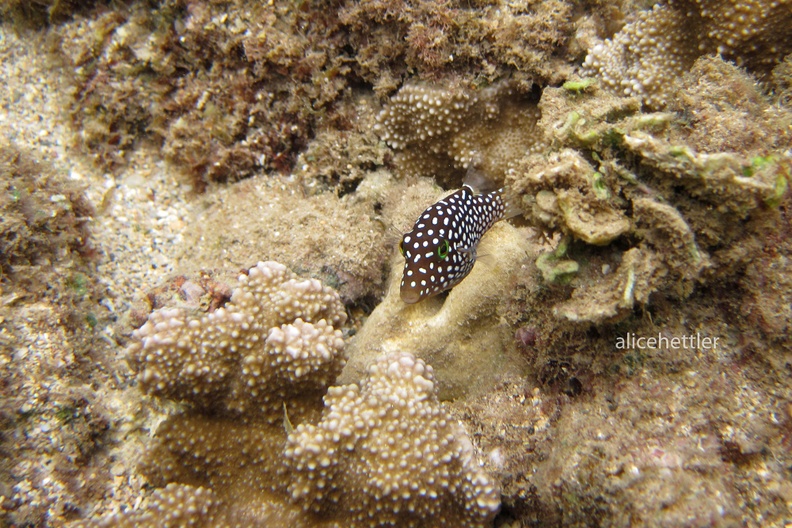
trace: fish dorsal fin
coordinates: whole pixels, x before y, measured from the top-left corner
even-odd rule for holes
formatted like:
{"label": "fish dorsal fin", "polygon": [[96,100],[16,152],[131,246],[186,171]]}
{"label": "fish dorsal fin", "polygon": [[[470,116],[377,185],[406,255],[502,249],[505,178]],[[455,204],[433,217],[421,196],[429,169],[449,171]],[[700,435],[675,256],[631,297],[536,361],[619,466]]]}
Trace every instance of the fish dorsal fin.
{"label": "fish dorsal fin", "polygon": [[468,165],[465,177],[464,176],[462,184],[469,187],[473,190],[474,194],[479,194],[493,191],[497,189],[497,187],[484,172],[479,169],[481,162],[481,156],[479,153],[475,153]]}
{"label": "fish dorsal fin", "polygon": [[478,168],[481,163],[481,154],[475,153],[468,167],[465,178],[463,180],[463,185],[471,190],[472,194],[482,194],[490,192],[498,192],[506,206],[502,219],[510,219],[523,213],[520,196],[514,193],[505,187],[498,188],[485,172],[482,171]]}

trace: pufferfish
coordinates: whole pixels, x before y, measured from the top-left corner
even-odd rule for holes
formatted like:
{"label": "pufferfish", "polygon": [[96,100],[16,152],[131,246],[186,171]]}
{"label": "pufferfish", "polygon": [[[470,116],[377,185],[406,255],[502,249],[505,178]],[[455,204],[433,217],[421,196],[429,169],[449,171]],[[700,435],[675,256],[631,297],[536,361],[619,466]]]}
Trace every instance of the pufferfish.
{"label": "pufferfish", "polygon": [[464,279],[471,272],[476,260],[476,251],[481,238],[496,222],[520,213],[508,201],[503,189],[478,195],[470,186],[466,185],[459,190],[428,207],[419,217],[411,231],[403,235],[399,248],[405,259],[405,263],[400,289],[400,296],[405,303],[412,304],[452,288]]}

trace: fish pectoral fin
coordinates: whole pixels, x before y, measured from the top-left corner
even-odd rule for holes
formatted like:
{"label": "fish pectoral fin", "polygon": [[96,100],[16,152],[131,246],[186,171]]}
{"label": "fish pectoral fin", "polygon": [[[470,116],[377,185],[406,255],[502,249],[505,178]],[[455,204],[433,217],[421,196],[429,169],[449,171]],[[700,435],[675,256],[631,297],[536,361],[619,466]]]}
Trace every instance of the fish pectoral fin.
{"label": "fish pectoral fin", "polygon": [[495,262],[495,258],[494,255],[490,254],[486,253],[488,254],[481,254],[477,255],[476,263],[477,262],[481,262],[487,265],[491,265]]}

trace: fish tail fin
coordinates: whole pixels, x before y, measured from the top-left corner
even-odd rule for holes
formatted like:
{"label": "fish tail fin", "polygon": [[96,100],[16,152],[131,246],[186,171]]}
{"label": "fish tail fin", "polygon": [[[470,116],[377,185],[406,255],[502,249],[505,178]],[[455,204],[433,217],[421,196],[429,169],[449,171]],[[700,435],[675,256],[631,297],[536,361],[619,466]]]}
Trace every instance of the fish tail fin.
{"label": "fish tail fin", "polygon": [[501,220],[509,219],[517,216],[523,214],[522,201],[520,196],[507,187],[502,187],[497,191],[504,205],[504,211]]}

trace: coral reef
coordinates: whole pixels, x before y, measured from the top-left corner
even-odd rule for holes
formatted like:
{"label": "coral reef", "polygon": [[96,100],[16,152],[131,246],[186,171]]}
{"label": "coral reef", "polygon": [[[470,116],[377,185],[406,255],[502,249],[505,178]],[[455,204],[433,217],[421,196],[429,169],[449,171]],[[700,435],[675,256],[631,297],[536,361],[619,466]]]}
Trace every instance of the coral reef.
{"label": "coral reef", "polygon": [[522,373],[525,365],[514,346],[512,329],[503,321],[501,309],[506,307],[505,300],[510,297],[515,277],[526,263],[538,254],[539,248],[527,239],[527,229],[514,227],[506,222],[499,222],[482,238],[478,252],[481,257],[465,280],[444,295],[436,296],[408,306],[400,299],[399,288],[404,265],[404,258],[397,254],[391,261],[391,274],[389,292],[367,319],[349,345],[349,361],[340,379],[343,384],[364,378],[367,366],[375,361],[379,354],[406,349],[433,366],[441,399],[448,400],[488,391],[505,376]]}
{"label": "coral reef", "polygon": [[71,45],[56,47],[65,64],[75,72],[74,119],[81,132],[80,142],[104,168],[124,164],[128,150],[146,141],[159,144],[173,165],[192,174],[198,188],[211,181],[235,181],[266,168],[288,173],[313,136],[331,131],[371,134],[358,120],[357,110],[351,100],[361,81],[373,87],[381,97],[415,74],[428,80],[450,75],[464,76],[467,85],[481,85],[511,75],[522,93],[528,93],[537,81],[558,81],[572,69],[565,57],[568,36],[572,28],[572,3],[563,0],[523,2],[481,6],[455,1],[439,4],[423,0],[404,4],[397,2],[338,2],[329,10],[324,2],[306,2],[298,10],[287,4],[248,4],[244,2],[185,2],[170,0],[159,3],[152,9],[143,2],[61,26],[57,34]]}
{"label": "coral reef", "polygon": [[375,113],[367,108],[373,106],[366,97],[356,99],[358,114],[357,122],[362,131],[348,131],[340,134],[336,131],[326,130],[319,132],[311,141],[305,151],[299,154],[294,171],[295,175],[301,182],[306,193],[313,194],[329,191],[336,193],[341,197],[355,191],[362,181],[373,171],[385,165],[386,158],[390,157],[390,150],[370,132]]}
{"label": "coral reef", "polygon": [[528,151],[542,148],[536,141],[542,137],[533,130],[540,116],[535,104],[528,99],[522,100],[508,83],[500,83],[484,89],[474,91],[459,86],[441,89],[420,85],[406,85],[397,92],[379,114],[376,129],[387,144],[398,153],[394,162],[401,174],[409,176],[433,176],[442,184],[451,187],[458,187],[467,169],[474,168],[486,174],[494,187],[501,183],[507,169]]}
{"label": "coral reef", "polygon": [[[237,525],[271,527],[312,526],[301,506],[290,503],[285,488],[288,481],[282,471],[282,450],[287,436],[283,424],[273,424],[248,416],[232,417],[190,411],[169,417],[157,430],[155,441],[144,454],[136,469],[158,491],[137,509],[130,505],[124,513],[107,516],[99,525],[113,526],[122,522],[130,525],[148,520],[153,525],[160,525],[173,512],[186,511],[191,521],[200,525]],[[160,509],[160,495],[172,505],[169,509]],[[204,509],[191,509],[191,503],[203,503]]]}
{"label": "coral reef", "polygon": [[[690,294],[696,282],[729,275],[747,262],[746,255],[736,255],[732,248],[775,225],[773,209],[785,195],[790,175],[790,161],[781,149],[790,142],[789,131],[784,129],[789,111],[774,108],[769,100],[757,92],[745,74],[719,59],[701,59],[681,83],[686,87],[673,106],[691,117],[683,123],[672,113],[640,114],[636,98],[611,97],[598,91],[577,96],[562,89],[546,88],[540,106],[543,116],[539,124],[554,147],[553,153],[528,155],[510,172],[508,180],[524,197],[523,206],[534,223],[551,232],[559,231],[587,244],[603,246],[630,240],[617,261],[598,260],[613,271],[604,276],[595,265],[581,271],[570,300],[553,308],[556,314],[574,321],[598,322],[623,315],[636,304],[645,305],[652,293],[660,291],[682,299]],[[714,98],[731,101],[732,111],[715,111],[710,107]],[[728,97],[718,89],[725,81],[744,90]],[[595,151],[594,164],[585,158],[585,150]],[[765,141],[757,141],[752,132]]]}
{"label": "coral reef", "polygon": [[[786,408],[768,419],[763,413],[789,398],[790,384],[781,381],[792,364],[784,333],[787,295],[790,157],[790,109],[762,93],[754,78],[718,57],[698,58],[667,101],[667,113],[641,113],[641,97],[618,97],[593,84],[543,89],[538,127],[545,134],[549,152],[527,156],[510,171],[507,180],[523,196],[526,215],[549,236],[554,248],[536,261],[547,279],[544,288],[536,289],[530,277],[517,277],[508,318],[521,324],[518,345],[531,367],[529,378],[468,400],[462,412],[478,424],[482,448],[503,480],[504,508],[525,523],[556,523],[573,526],[645,523],[705,525],[719,522],[757,525],[780,522],[789,506],[792,491],[779,472],[788,459],[790,413]],[[658,345],[618,347],[616,338],[631,335],[671,337],[698,333],[719,338],[719,347]],[[576,263],[577,273],[564,278],[552,273],[564,262]],[[772,466],[765,484],[754,472]],[[753,507],[754,493],[763,495],[764,506]]]}
{"label": "coral reef", "polygon": [[[1,134],[15,144],[2,154],[0,326],[0,525],[212,525],[316,527],[458,524],[477,526],[710,525],[769,526],[789,522],[792,456],[792,346],[789,342],[792,263],[789,2],[698,1],[600,0],[301,2],[297,3],[190,0],[121,3],[44,1],[28,6],[8,1],[4,8],[32,8],[38,31],[23,29],[0,7]],[[449,293],[406,307],[397,296],[402,263],[394,246],[421,211],[465,177],[481,177],[521,196],[526,217],[497,225],[484,236],[474,272]],[[257,260],[279,260],[307,280],[273,264],[246,273],[233,299],[226,279]],[[313,312],[285,306],[305,293],[321,306]],[[65,15],[43,21],[50,6]],[[575,74],[588,51],[590,68]]]}
{"label": "coral reef", "polygon": [[[159,489],[141,509],[107,517],[99,525],[172,522],[274,526],[387,526],[399,520],[418,527],[448,519],[461,526],[484,526],[496,513],[500,502],[496,486],[476,465],[473,449],[463,429],[448,420],[436,399],[431,367],[405,353],[381,360],[361,386],[329,387],[343,364],[343,339],[331,325],[342,325],[347,319],[336,293],[314,280],[299,281],[284,265],[266,261],[248,271],[226,305],[201,318],[188,318],[184,310],[162,309],[152,313],[148,322],[136,332],[129,348],[130,362],[138,369],[141,388],[148,394],[186,402],[189,408],[168,418],[158,429],[155,441],[139,470]],[[378,444],[397,427],[410,442]],[[327,442],[345,440],[344,450],[322,444],[323,431]],[[386,458],[381,473],[371,472],[369,465]],[[381,489],[383,501],[370,498],[375,489]],[[322,396],[327,392],[325,407],[318,425]],[[423,460],[425,471],[415,472],[416,460]],[[318,497],[327,492],[324,503]]]}
{"label": "coral reef", "polygon": [[287,267],[275,262],[262,262],[239,277],[240,284],[225,306],[198,319],[192,318],[183,310],[164,309],[153,312],[147,323],[135,332],[135,341],[129,348],[130,361],[138,371],[142,390],[153,395],[189,402],[198,409],[219,409],[261,417],[271,422],[281,418],[285,406],[292,415],[301,416],[318,400],[343,367],[343,342],[340,331],[333,329],[346,322],[347,316],[336,293],[316,280],[299,280]]}
{"label": "coral reef", "polygon": [[788,0],[774,1],[748,0],[670,0],[638,14],[635,21],[628,24],[610,40],[592,47],[584,62],[584,75],[596,75],[610,88],[623,95],[640,97],[651,108],[662,108],[668,104],[674,89],[675,79],[681,78],[699,56],[716,53],[754,71],[768,73],[784,56],[792,51],[792,42],[788,29],[792,23],[792,6]]}
{"label": "coral reef", "polygon": [[572,4],[566,1],[484,2],[472,3],[453,1],[439,3],[421,0],[408,3],[376,0],[368,3],[350,2],[342,10],[341,21],[350,32],[350,44],[356,52],[354,57],[363,78],[380,94],[393,91],[407,75],[415,71],[421,78],[435,78],[447,71],[457,72],[481,83],[487,83],[512,74],[526,91],[540,79],[553,81],[561,78],[571,66],[562,58],[572,29]]}
{"label": "coral reef", "polygon": [[307,504],[316,513],[344,518],[354,526],[488,526],[500,507],[500,497],[496,484],[478,465],[466,433],[445,414],[437,399],[432,368],[408,353],[401,352],[382,357],[368,369],[368,376],[361,387],[354,385],[331,387],[326,397],[323,418],[317,425],[300,425],[289,436],[285,453],[287,464],[295,475],[288,487],[292,497]]}
{"label": "coral reef", "polygon": [[[206,508],[185,510],[201,524],[222,522],[269,526],[292,526],[300,510],[287,504],[278,494],[280,451],[287,436],[282,421],[290,419],[302,421],[319,415],[323,395],[344,364],[344,342],[338,329],[348,319],[337,294],[314,279],[302,280],[280,263],[263,261],[239,277],[239,284],[226,305],[200,318],[192,317],[184,310],[165,308],[152,313],[148,322],[136,332],[128,350],[130,363],[137,367],[141,388],[149,394],[187,402],[190,409],[167,419],[157,430],[157,439],[140,469],[155,486],[180,485],[174,488],[166,487],[141,511],[105,519],[111,525],[118,520],[129,523],[155,518],[158,522],[172,513],[158,508],[163,500],[186,505],[198,500]],[[252,511],[249,504],[260,504]]]}
{"label": "coral reef", "polygon": [[342,111],[328,112],[349,93],[345,55],[331,51],[342,47],[341,34],[333,31],[334,11],[325,9],[291,9],[287,5],[173,1],[160,2],[153,10],[142,3],[92,19],[65,25],[60,36],[77,44],[62,49],[65,62],[75,70],[74,119],[83,132],[82,143],[103,166],[113,167],[125,162],[125,151],[143,141],[157,142],[173,165],[191,174],[199,188],[211,181],[235,181],[264,168],[288,171],[314,131],[323,127],[348,128],[350,117]]}

